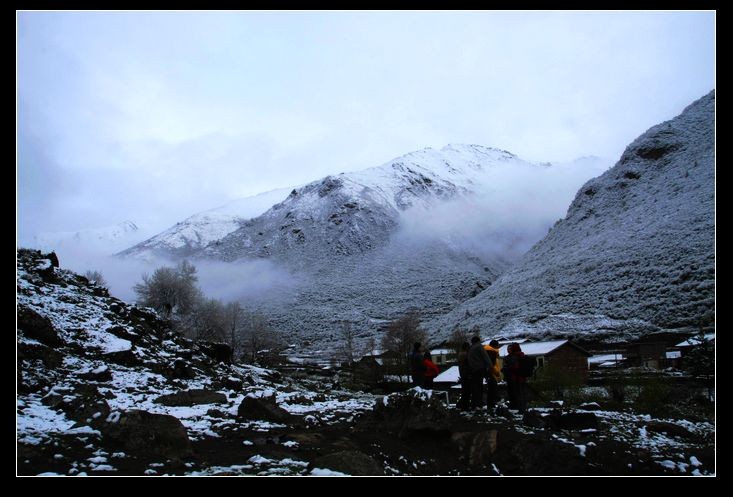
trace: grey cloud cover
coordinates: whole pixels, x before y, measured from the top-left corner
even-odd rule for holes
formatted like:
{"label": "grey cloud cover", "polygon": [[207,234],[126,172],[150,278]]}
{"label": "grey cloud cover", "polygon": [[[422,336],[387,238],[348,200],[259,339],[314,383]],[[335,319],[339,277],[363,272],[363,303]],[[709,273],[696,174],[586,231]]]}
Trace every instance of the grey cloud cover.
{"label": "grey cloud cover", "polygon": [[506,149],[528,160],[567,161],[590,153],[616,160],[626,144],[649,126],[678,114],[686,104],[714,88],[714,12],[500,12],[355,13],[87,12],[18,12],[17,17],[17,123],[18,233],[21,244],[40,231],[65,231],[113,224],[130,218],[152,234],[192,214],[237,198],[280,187],[305,183],[328,174],[374,166],[412,150],[451,143],[474,143]]}

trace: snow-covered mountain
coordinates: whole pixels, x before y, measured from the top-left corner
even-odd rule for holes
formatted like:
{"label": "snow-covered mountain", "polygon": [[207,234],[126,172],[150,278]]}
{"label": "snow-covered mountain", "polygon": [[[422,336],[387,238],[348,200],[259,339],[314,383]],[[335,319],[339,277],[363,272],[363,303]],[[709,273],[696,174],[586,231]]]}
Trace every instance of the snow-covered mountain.
{"label": "snow-covered mountain", "polygon": [[138,242],[141,237],[141,231],[134,222],[128,220],[114,225],[76,231],[43,233],[35,235],[33,239],[33,246],[45,250],[70,250],[82,248],[86,251],[96,251],[103,253],[111,254],[132,243]]}
{"label": "snow-covered mountain", "polygon": [[250,197],[236,200],[216,208],[196,214],[178,223],[165,231],[122,252],[122,256],[134,256],[146,259],[154,256],[171,257],[186,257],[192,255],[206,246],[211,242],[222,238],[239,228],[243,222],[264,212],[276,202],[285,197],[290,189],[286,188],[270,191]]}
{"label": "snow-covered mountain", "polygon": [[711,325],[715,302],[715,224],[714,211],[715,93],[711,93],[688,106],[678,117],[653,127],[629,145],[616,165],[602,175],[586,183],[578,192],[565,217],[509,271],[502,275],[490,288],[427,325],[435,338],[445,336],[456,326],[471,327],[478,325],[486,336],[533,334],[537,336],[591,334],[612,340],[654,331],[693,330],[700,325]]}
{"label": "snow-covered mountain", "polygon": [[399,214],[412,206],[427,206],[439,200],[454,198],[458,195],[482,191],[496,174],[507,169],[543,168],[545,166],[526,162],[505,151],[474,145],[450,145],[440,150],[426,149],[408,154],[383,165],[362,171],[329,176],[301,187],[273,191],[195,215],[160,234],[123,252],[125,256],[145,257],[151,255],[174,257],[197,255],[228,261],[249,257],[282,257],[291,260],[307,255],[351,255],[384,246],[399,224]]}
{"label": "snow-covered mountain", "polygon": [[[263,293],[244,303],[263,311],[281,330],[308,337],[314,342],[332,341],[343,321],[349,321],[364,339],[377,335],[380,323],[416,308],[429,318],[441,314],[485,288],[541,236],[562,213],[581,183],[606,168],[606,162],[598,158],[585,158],[569,164],[529,163],[506,151],[475,145],[450,145],[438,150],[429,148],[404,155],[376,168],[330,176],[294,189],[260,215],[247,220],[233,208],[225,216],[215,210],[200,214],[122,253],[127,256],[192,257],[205,265],[205,261],[228,262],[240,265],[263,259],[277,268],[289,272],[297,283],[297,291]],[[527,198],[544,197],[536,211],[526,210]]]}

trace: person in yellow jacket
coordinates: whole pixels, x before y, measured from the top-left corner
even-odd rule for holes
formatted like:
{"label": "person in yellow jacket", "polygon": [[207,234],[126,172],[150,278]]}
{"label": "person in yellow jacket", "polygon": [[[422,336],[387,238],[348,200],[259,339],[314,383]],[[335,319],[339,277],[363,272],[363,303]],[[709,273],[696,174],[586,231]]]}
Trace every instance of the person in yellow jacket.
{"label": "person in yellow jacket", "polygon": [[487,409],[493,409],[499,400],[498,386],[497,384],[501,379],[501,368],[499,354],[499,344],[497,340],[491,340],[488,345],[485,345],[484,348],[491,359],[493,364],[489,371],[486,381],[487,383]]}

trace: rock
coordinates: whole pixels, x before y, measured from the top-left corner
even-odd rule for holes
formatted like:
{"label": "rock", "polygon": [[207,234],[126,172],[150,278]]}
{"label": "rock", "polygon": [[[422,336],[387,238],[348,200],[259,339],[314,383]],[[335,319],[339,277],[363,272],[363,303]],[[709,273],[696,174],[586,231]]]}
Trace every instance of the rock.
{"label": "rock", "polygon": [[199,347],[204,354],[215,361],[230,364],[232,360],[232,348],[227,344],[223,343],[203,342],[199,342]]}
{"label": "rock", "polygon": [[19,359],[28,360],[38,359],[41,360],[46,368],[53,369],[60,367],[63,363],[64,354],[48,346],[41,344],[37,344],[19,343],[17,348]]}
{"label": "rock", "polygon": [[170,368],[165,371],[164,374],[167,378],[172,379],[194,379],[196,375],[190,365],[185,361],[181,359],[177,359]]}
{"label": "rock", "polygon": [[58,268],[59,266],[59,261],[57,255],[53,251],[48,254],[47,254],[43,257],[47,259],[51,262],[52,267]]}
{"label": "rock", "polygon": [[377,402],[371,415],[365,418],[366,422],[376,423],[380,428],[395,433],[401,438],[405,438],[418,431],[433,432],[447,432],[449,428],[449,415],[444,404],[438,398],[431,395],[426,390],[418,389],[411,389],[405,392],[396,393],[384,398],[384,402]]}
{"label": "rock", "polygon": [[646,424],[646,428],[648,431],[660,433],[665,433],[669,435],[683,437],[685,438],[693,436],[691,432],[682,426],[670,422],[660,421],[652,421]]}
{"label": "rock", "polygon": [[17,310],[17,329],[22,332],[27,337],[33,339],[50,346],[58,346],[64,343],[59,337],[53,325],[49,319],[39,314],[32,309],[24,306],[19,306]]}
{"label": "rock", "polygon": [[238,391],[242,389],[243,384],[243,380],[238,378],[230,377],[226,377],[221,382],[223,387],[227,389]]}
{"label": "rock", "polygon": [[82,373],[78,375],[79,378],[91,381],[100,382],[110,382],[113,378],[112,374],[109,368],[105,367],[103,368],[99,368],[92,371],[86,373]]}
{"label": "rock", "polygon": [[459,451],[463,460],[468,462],[469,466],[474,467],[478,467],[489,463],[492,455],[497,450],[497,430],[490,430],[481,432],[472,432],[454,433],[451,437],[451,441],[458,446]]}
{"label": "rock", "polygon": [[183,391],[158,397],[153,402],[168,406],[187,406],[203,404],[222,403],[226,403],[227,399],[224,394],[201,389],[194,389]]}
{"label": "rock", "polygon": [[575,412],[563,414],[557,412],[553,412],[543,418],[548,426],[553,429],[564,429],[568,430],[589,429],[598,429],[599,425],[597,416],[590,412]]}
{"label": "rock", "polygon": [[155,414],[140,410],[130,410],[122,413],[117,417],[111,415],[112,420],[104,425],[102,432],[104,439],[109,443],[130,454],[144,457],[159,456],[172,459],[179,459],[192,455],[192,448],[186,430],[178,418],[169,415]]}
{"label": "rock", "polygon": [[109,362],[126,366],[137,366],[141,365],[140,359],[134,354],[132,349],[106,353],[102,355],[103,360]]}
{"label": "rock", "polygon": [[533,428],[542,429],[546,428],[546,423],[543,416],[539,412],[535,411],[525,411],[523,418],[523,424],[524,424]]}
{"label": "rock", "polygon": [[138,333],[133,332],[122,326],[110,326],[105,331],[119,338],[130,341],[133,343],[140,341],[141,337]]}
{"label": "rock", "polygon": [[238,408],[238,417],[246,419],[261,420],[283,423],[293,422],[294,416],[283,409],[276,404],[275,395],[268,397],[245,397],[242,401]]}
{"label": "rock", "polygon": [[76,421],[78,426],[88,425],[94,428],[100,428],[105,422],[110,412],[110,408],[104,397],[100,394],[96,386],[85,384],[78,384],[74,386],[73,390],[65,391],[58,388],[53,391],[42,399],[43,403],[55,409],[59,409],[63,411],[69,419]]}
{"label": "rock", "polygon": [[316,468],[320,468],[329,469],[350,475],[359,476],[384,476],[384,471],[376,461],[367,455],[358,451],[349,450],[332,453],[318,458],[309,466],[309,470]]}

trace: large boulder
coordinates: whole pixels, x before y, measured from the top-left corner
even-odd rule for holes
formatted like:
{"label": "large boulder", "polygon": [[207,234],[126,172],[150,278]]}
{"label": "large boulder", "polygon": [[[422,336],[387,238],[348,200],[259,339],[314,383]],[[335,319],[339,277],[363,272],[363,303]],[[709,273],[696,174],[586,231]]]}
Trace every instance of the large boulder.
{"label": "large boulder", "polygon": [[461,459],[467,462],[470,467],[478,467],[489,463],[497,447],[497,430],[493,429],[488,431],[454,433],[451,438],[452,442],[458,447]]}
{"label": "large boulder", "polygon": [[210,391],[202,389],[194,389],[161,396],[155,399],[154,402],[160,404],[168,406],[188,406],[202,404],[223,403],[227,403],[227,397],[222,393]]}
{"label": "large boulder", "polygon": [[69,419],[76,421],[78,426],[88,425],[95,428],[99,428],[104,425],[105,421],[110,413],[110,407],[105,399],[98,390],[96,386],[87,384],[78,384],[71,388],[65,388],[57,387],[51,390],[42,400],[43,403],[55,409],[63,411]]}
{"label": "large boulder", "polygon": [[49,319],[39,314],[32,309],[24,306],[19,306],[17,310],[17,328],[22,331],[25,336],[50,346],[55,346],[62,345],[63,341],[59,337],[53,325]]}
{"label": "large boulder", "polygon": [[223,362],[228,364],[232,362],[232,347],[225,343],[201,342],[198,345],[203,353],[212,360],[219,362]]}
{"label": "large boulder", "polygon": [[183,359],[176,359],[173,364],[166,368],[163,372],[164,376],[169,379],[194,379],[196,376],[196,374],[192,367]]}
{"label": "large boulder", "polygon": [[159,456],[171,459],[180,459],[192,455],[192,448],[186,430],[178,418],[170,415],[154,414],[140,410],[131,410],[120,413],[112,413],[102,429],[103,436],[106,442],[132,455],[145,456]]}
{"label": "large boulder", "polygon": [[246,419],[257,420],[262,420],[281,423],[293,422],[294,416],[289,413],[277,405],[275,395],[262,397],[246,396],[242,401],[238,408],[238,417]]}
{"label": "large boulder", "polygon": [[586,429],[598,429],[599,425],[597,416],[591,412],[579,412],[561,413],[556,411],[549,414],[545,419],[548,427],[555,429],[575,430]]}
{"label": "large boulder", "polygon": [[407,391],[392,394],[384,398],[382,402],[377,402],[371,416],[371,420],[383,429],[396,434],[401,438],[405,438],[417,432],[449,432],[449,414],[444,404],[436,397],[432,395],[432,391],[417,387]]}
{"label": "large boulder", "polygon": [[383,468],[373,459],[367,455],[358,451],[349,450],[332,453],[321,457],[317,459],[310,465],[310,469],[319,468],[324,469],[328,469],[349,475],[360,476],[384,476]]}

